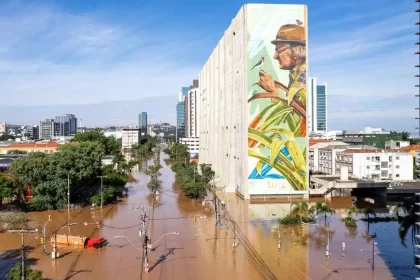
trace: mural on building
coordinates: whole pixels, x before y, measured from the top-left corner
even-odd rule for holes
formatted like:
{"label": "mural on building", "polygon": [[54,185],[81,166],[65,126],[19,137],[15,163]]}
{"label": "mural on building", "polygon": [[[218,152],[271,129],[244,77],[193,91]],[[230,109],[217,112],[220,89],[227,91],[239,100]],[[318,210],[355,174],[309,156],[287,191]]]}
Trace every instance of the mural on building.
{"label": "mural on building", "polygon": [[305,26],[306,20],[306,5],[278,5],[273,9],[269,4],[248,10],[248,104],[249,108],[248,143],[248,158],[249,173],[248,180],[251,193],[253,186],[258,186],[260,193],[262,183],[267,183],[267,188],[275,188],[277,193],[303,191],[307,189],[307,173],[306,152],[307,148],[306,119],[306,80],[307,72],[306,55],[307,31]]}

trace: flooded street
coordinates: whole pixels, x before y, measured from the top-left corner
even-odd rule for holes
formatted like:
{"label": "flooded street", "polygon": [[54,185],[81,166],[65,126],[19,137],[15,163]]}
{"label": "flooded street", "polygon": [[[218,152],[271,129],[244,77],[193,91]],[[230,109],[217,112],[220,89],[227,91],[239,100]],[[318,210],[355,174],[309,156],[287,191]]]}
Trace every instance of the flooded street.
{"label": "flooded street", "polygon": [[[39,245],[43,226],[51,214],[53,220],[47,224],[47,236],[68,222],[67,211],[35,212],[29,214],[31,221],[30,226],[41,230],[37,233],[25,235],[25,245],[31,251],[27,255],[27,262],[43,272],[47,279],[224,279],[402,279],[419,276],[414,268],[414,255],[410,234],[406,239],[407,248],[403,246],[398,237],[398,224],[394,222],[371,224],[370,231],[377,233],[374,258],[375,270],[371,269],[372,249],[372,240],[362,235],[366,228],[366,222],[358,221],[358,229],[349,229],[338,219],[352,203],[351,198],[333,198],[329,203],[336,211],[336,215],[326,219],[330,224],[330,259],[326,259],[327,230],[316,225],[294,226],[278,226],[277,219],[288,214],[290,210],[290,203],[262,203],[256,204],[245,201],[233,194],[228,196],[227,209],[221,227],[216,227],[212,207],[203,207],[201,202],[186,198],[174,183],[174,175],[169,166],[162,160],[162,172],[163,189],[158,200],[152,198],[147,188],[148,176],[141,171],[132,172],[139,182],[130,184],[128,195],[119,202],[93,211],[90,207],[71,211],[70,223],[101,222],[100,228],[93,224],[85,225],[80,224],[60,229],[58,234],[66,234],[107,238],[108,246],[100,249],[59,246],[60,258],[55,260],[43,255],[43,248]],[[142,240],[139,235],[140,221],[140,210],[143,206],[150,217],[149,230],[153,244],[165,233],[180,232],[162,237],[149,255],[149,273],[145,273],[142,266]],[[4,258],[0,263],[0,276],[11,267],[19,256],[19,252],[9,255],[21,246],[21,235],[1,233],[0,251]],[[233,228],[240,244],[233,249]],[[343,256],[341,247],[344,240],[347,245]],[[51,253],[52,247],[48,243],[46,252]],[[324,218],[320,217],[318,223],[324,226]]]}
{"label": "flooded street", "polygon": [[[241,246],[234,249],[232,232],[215,226],[213,213],[198,201],[191,200],[183,196],[174,184],[174,174],[166,163],[162,160],[162,175],[163,187],[159,201],[153,200],[147,187],[148,176],[135,170],[134,175],[138,181],[129,187],[128,197],[117,203],[92,212],[90,207],[71,212],[71,223],[104,221],[98,230],[95,225],[77,225],[70,227],[71,234],[92,237],[105,237],[109,243],[106,247],[99,249],[87,248],[59,247],[60,258],[55,260],[43,255],[39,240],[41,234],[25,234],[25,245],[34,248],[27,256],[28,262],[33,263],[35,268],[44,271],[44,277],[51,279],[240,279],[263,279]],[[156,242],[163,234],[170,232],[179,232],[179,235],[168,235],[162,238],[149,255],[150,272],[145,274],[142,267],[142,252],[138,249],[142,243],[139,233],[140,223],[138,207],[144,207],[150,217],[149,228],[152,243]],[[51,214],[53,221],[47,224],[49,234],[67,222],[67,212],[47,212],[30,213],[32,227],[41,228]],[[20,248],[21,238],[19,234],[0,234],[0,252]],[[122,238],[113,238],[117,235],[129,237],[133,244]],[[69,229],[63,228],[58,233],[67,234]],[[52,249],[49,243],[46,250],[50,253]],[[195,222],[194,215],[198,216]],[[167,157],[162,154],[162,159]],[[156,208],[151,208],[154,203]]]}

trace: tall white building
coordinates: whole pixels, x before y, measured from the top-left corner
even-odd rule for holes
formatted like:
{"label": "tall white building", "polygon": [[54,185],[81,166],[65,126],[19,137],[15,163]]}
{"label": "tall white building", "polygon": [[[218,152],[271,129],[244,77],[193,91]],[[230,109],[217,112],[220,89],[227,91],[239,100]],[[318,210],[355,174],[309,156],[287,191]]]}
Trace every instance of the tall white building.
{"label": "tall white building", "polygon": [[309,84],[307,89],[308,110],[307,109],[308,121],[307,120],[308,127],[308,132],[313,133],[317,132],[317,85],[316,78],[312,76],[309,80]]}
{"label": "tall white building", "polygon": [[138,144],[140,143],[141,135],[141,129],[137,128],[124,128],[122,132],[122,148],[125,149],[129,149],[131,148],[133,144]]}
{"label": "tall white building", "polygon": [[307,95],[308,101],[308,131],[312,133],[323,132],[328,131],[327,110],[328,110],[327,93],[327,84],[322,84],[318,85],[316,76],[309,79],[308,91]]}
{"label": "tall white building", "polygon": [[[200,115],[200,108],[201,102],[199,102],[200,98],[200,91],[199,87],[195,87],[194,88],[194,84],[189,91],[187,96],[184,100],[185,114],[186,114],[185,119],[186,120],[185,127],[186,138],[193,137],[199,137],[200,131],[200,123],[198,119]],[[198,80],[196,84],[198,86]]]}

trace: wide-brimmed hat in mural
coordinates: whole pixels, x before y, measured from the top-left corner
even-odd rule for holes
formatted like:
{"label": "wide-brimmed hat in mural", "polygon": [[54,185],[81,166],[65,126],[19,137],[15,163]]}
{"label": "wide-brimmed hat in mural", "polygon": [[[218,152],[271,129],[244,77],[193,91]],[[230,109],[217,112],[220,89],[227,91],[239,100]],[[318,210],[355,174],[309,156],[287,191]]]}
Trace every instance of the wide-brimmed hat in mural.
{"label": "wide-brimmed hat in mural", "polygon": [[298,24],[289,24],[281,26],[277,33],[276,38],[275,40],[271,41],[274,45],[276,45],[282,43],[296,43],[306,45],[306,32],[304,27]]}

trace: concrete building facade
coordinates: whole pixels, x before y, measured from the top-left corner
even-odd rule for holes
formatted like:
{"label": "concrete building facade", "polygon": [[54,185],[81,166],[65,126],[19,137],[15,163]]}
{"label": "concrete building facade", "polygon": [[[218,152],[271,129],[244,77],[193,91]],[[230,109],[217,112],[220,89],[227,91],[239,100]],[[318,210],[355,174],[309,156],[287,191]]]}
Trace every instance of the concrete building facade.
{"label": "concrete building facade", "polygon": [[309,80],[308,91],[308,131],[313,133],[317,132],[317,81],[315,77],[311,77]]}
{"label": "concrete building facade", "polygon": [[129,149],[131,148],[133,144],[139,144],[141,139],[141,130],[137,128],[124,128],[122,132],[122,149],[124,150]]}
{"label": "concrete building facade", "polygon": [[317,116],[316,121],[317,127],[317,131],[324,131],[324,132],[328,131],[327,112],[328,108],[327,95],[327,84],[322,84],[324,85],[317,85],[316,96],[317,94],[316,103],[317,101],[316,110],[316,114]]}
{"label": "concrete building facade", "polygon": [[[215,182],[216,186],[225,188],[226,192],[235,192],[247,199],[255,196],[296,194],[297,195],[307,195],[307,170],[306,148],[308,139],[305,132],[297,129],[296,122],[299,121],[306,131],[306,72],[301,72],[301,83],[294,88],[290,70],[280,68],[277,58],[278,49],[287,39],[289,35],[281,35],[289,30],[296,30],[299,40],[293,38],[291,46],[299,48],[303,59],[294,68],[306,67],[306,40],[307,21],[305,5],[252,4],[244,4],[233,20],[200,72],[200,103],[201,109],[199,121],[200,130],[199,163],[210,164],[216,175]],[[265,151],[261,143],[256,140],[256,136],[261,134],[280,137],[281,132],[270,133],[264,129],[284,124],[285,130],[295,134],[294,140],[289,139],[289,148],[293,145],[296,157],[302,159],[301,167],[291,166],[288,148],[280,145],[278,150],[270,151],[270,144]],[[256,86],[260,78],[259,73],[270,73],[272,79],[278,81],[276,92],[272,99],[258,100],[270,93],[260,86]],[[276,105],[291,113],[283,118],[273,118],[264,126],[259,117]],[[291,110],[285,100],[287,91],[297,94]],[[275,154],[288,160],[281,163],[268,159]],[[296,119],[283,124],[286,118],[290,118],[293,114]],[[299,94],[305,97],[304,103],[298,98]],[[290,169],[299,170],[291,175]],[[289,127],[292,122],[294,130]],[[304,111],[305,116],[299,115]],[[282,165],[289,166],[284,169]]]}
{"label": "concrete building facade", "polygon": [[54,136],[54,131],[55,127],[54,123],[55,123],[53,119],[46,119],[45,121],[41,121],[39,127],[39,139],[45,139],[43,140],[52,139]]}
{"label": "concrete building facade", "polygon": [[348,149],[337,153],[336,164],[336,172],[340,172],[340,169],[344,167],[349,169],[348,170],[349,175],[362,179],[389,180],[413,180],[413,160],[412,155],[408,152],[399,152],[379,150],[375,151],[361,149],[359,150]]}

